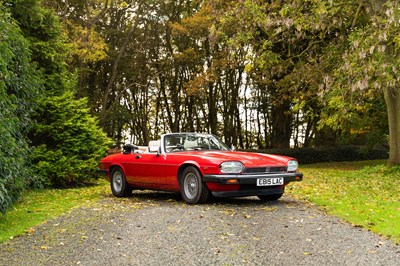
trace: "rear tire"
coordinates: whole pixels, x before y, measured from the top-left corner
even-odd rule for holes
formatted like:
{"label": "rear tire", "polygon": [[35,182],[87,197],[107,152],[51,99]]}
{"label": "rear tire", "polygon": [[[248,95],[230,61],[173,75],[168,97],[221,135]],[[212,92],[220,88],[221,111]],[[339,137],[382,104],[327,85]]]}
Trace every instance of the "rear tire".
{"label": "rear tire", "polygon": [[127,184],[124,173],[120,167],[117,167],[112,170],[111,175],[110,181],[110,185],[112,192],[113,195],[117,197],[126,197],[131,195],[132,193],[132,188]]}
{"label": "rear tire", "polygon": [[180,178],[180,189],[183,200],[187,203],[190,204],[205,203],[210,197],[210,192],[205,184],[202,179],[200,172],[196,168],[192,166],[187,166],[189,167],[185,168]]}

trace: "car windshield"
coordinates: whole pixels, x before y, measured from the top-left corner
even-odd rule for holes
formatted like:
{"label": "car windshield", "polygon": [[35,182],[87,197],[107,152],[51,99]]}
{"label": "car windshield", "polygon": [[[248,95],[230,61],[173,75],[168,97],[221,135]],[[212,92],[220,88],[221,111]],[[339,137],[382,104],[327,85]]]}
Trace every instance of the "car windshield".
{"label": "car windshield", "polygon": [[167,153],[171,152],[201,150],[229,150],[228,146],[215,136],[210,134],[185,133],[180,133],[178,134],[169,134],[164,136],[164,140],[165,150]]}

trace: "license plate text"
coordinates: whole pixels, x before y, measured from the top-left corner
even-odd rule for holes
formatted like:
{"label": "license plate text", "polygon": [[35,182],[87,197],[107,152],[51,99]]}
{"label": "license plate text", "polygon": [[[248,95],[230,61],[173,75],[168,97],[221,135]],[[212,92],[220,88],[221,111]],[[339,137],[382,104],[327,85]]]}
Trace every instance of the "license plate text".
{"label": "license plate text", "polygon": [[257,181],[257,186],[270,186],[283,185],[284,183],[284,178],[282,177],[278,177],[276,178],[258,178]]}

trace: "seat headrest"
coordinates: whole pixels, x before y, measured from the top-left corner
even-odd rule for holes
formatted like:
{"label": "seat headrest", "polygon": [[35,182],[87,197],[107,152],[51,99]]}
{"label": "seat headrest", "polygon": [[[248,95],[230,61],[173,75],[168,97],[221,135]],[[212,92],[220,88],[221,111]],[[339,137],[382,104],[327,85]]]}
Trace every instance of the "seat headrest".
{"label": "seat headrest", "polygon": [[159,141],[161,140],[153,140],[149,142],[149,146],[148,148],[149,152],[157,152],[159,150],[161,142]]}

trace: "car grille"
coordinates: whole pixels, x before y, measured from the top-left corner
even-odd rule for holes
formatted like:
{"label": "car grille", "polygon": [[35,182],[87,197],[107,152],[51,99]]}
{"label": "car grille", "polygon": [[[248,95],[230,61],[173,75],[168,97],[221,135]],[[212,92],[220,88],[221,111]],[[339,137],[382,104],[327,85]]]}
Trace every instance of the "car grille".
{"label": "car grille", "polygon": [[250,168],[246,168],[243,174],[252,174],[269,173],[283,173],[287,171],[287,167],[285,166],[279,166],[277,167],[264,167]]}

